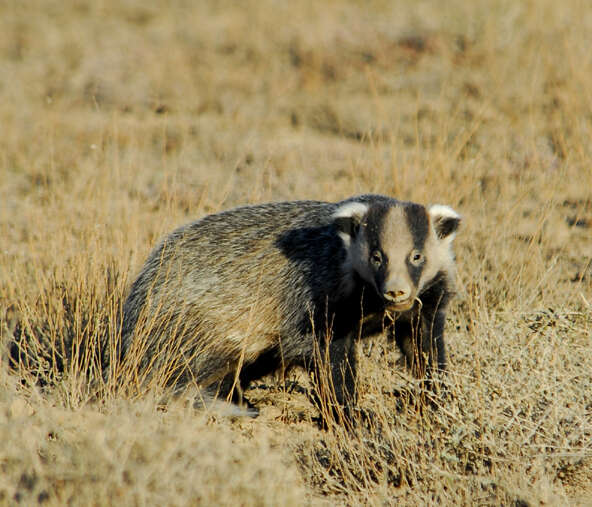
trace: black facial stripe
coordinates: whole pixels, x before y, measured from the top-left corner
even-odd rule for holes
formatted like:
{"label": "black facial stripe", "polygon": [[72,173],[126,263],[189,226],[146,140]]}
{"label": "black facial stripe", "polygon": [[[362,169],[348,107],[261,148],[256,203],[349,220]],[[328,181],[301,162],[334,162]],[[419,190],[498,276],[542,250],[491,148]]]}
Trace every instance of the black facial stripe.
{"label": "black facial stripe", "polygon": [[367,214],[365,226],[366,238],[369,248],[370,256],[375,249],[381,253],[383,261],[380,267],[377,269],[373,266],[375,285],[378,290],[382,290],[386,278],[388,267],[388,257],[381,247],[382,245],[381,239],[385,218],[390,206],[382,204],[373,203]]}
{"label": "black facial stripe", "polygon": [[376,204],[371,206],[367,213],[366,222],[366,230],[367,240],[372,250],[379,249],[383,253],[380,247],[381,245],[381,240],[380,240],[382,233],[384,221],[389,207],[381,204]]}
{"label": "black facial stripe", "polygon": [[386,276],[387,272],[386,265],[383,263],[381,267],[377,270],[375,272],[374,276],[375,284],[376,288],[380,291],[384,290],[385,280],[386,282]]}
{"label": "black facial stripe", "polygon": [[423,263],[418,266],[416,266],[411,263],[409,258],[407,258],[406,261],[407,268],[411,279],[415,286],[417,287],[423,270],[424,264],[425,263]]}
{"label": "black facial stripe", "polygon": [[[405,214],[407,222],[414,244],[414,249],[423,252],[426,240],[429,230],[429,219],[426,209],[420,205],[411,203],[405,206]],[[406,263],[410,278],[416,287],[418,285],[423,269],[425,262],[417,266],[413,265],[408,257]]]}
{"label": "black facial stripe", "polygon": [[404,208],[408,226],[414,241],[414,248],[422,252],[424,247],[429,230],[429,220],[427,211],[424,206],[413,203],[409,203]]}

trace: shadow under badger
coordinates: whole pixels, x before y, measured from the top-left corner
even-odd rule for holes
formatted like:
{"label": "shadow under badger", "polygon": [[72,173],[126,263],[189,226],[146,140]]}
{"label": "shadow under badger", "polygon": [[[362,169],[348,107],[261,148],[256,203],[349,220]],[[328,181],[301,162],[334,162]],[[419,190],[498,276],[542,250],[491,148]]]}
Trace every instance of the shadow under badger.
{"label": "shadow under badger", "polygon": [[362,195],[337,203],[306,201],[283,202],[241,207],[211,215],[177,229],[153,250],[129,292],[123,308],[122,343],[123,364],[132,365],[139,379],[149,379],[158,371],[159,382],[179,389],[191,383],[198,386],[205,404],[217,397],[232,400],[238,414],[243,392],[249,383],[273,372],[301,365],[318,378],[320,365],[315,351],[327,351],[331,382],[337,403],[349,411],[356,403],[356,368],[353,341],[387,328],[406,357],[407,362],[420,377],[445,368],[444,325],[446,308],[454,288],[454,257],[451,244],[461,219],[453,209],[440,205],[427,207],[378,195]]}

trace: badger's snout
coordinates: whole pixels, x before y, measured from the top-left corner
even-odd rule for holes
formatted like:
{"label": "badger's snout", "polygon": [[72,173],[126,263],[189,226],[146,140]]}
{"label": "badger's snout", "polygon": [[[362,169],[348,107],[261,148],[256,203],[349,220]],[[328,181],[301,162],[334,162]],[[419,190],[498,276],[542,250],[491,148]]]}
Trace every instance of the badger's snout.
{"label": "badger's snout", "polygon": [[410,286],[404,283],[397,283],[385,288],[383,292],[383,296],[388,306],[396,310],[407,310],[413,305],[414,299],[413,292]]}
{"label": "badger's snout", "polygon": [[384,294],[385,299],[392,302],[396,303],[400,303],[406,301],[410,298],[410,291],[406,290],[400,290],[393,291],[389,291]]}

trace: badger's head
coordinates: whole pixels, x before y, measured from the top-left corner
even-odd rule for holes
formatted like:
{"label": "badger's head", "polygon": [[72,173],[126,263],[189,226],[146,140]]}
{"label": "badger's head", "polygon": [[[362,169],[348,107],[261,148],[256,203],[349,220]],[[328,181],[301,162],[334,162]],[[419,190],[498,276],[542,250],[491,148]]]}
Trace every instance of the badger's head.
{"label": "badger's head", "polygon": [[454,256],[452,250],[452,242],[461,219],[452,208],[442,205],[434,205],[428,208],[418,204],[385,199],[374,201],[370,200],[362,202],[350,201],[339,206],[333,215],[338,233],[344,242],[351,266],[363,280],[373,287],[389,309],[401,312],[410,309],[424,288],[441,273],[452,273],[454,268]]}

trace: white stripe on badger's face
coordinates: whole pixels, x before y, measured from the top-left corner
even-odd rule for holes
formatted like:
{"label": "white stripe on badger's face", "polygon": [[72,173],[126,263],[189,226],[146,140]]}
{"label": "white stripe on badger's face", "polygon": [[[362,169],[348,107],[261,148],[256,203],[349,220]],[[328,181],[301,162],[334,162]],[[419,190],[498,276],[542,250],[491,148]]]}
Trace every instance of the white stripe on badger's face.
{"label": "white stripe on badger's face", "polygon": [[[386,265],[384,269],[384,280],[382,286],[376,286],[377,290],[393,309],[402,311],[408,309],[412,306],[417,293],[416,281],[412,278],[409,266],[412,258],[417,254],[421,254],[416,244],[418,240],[418,231],[414,231],[410,228],[405,207],[401,206],[392,206],[385,214],[380,233],[380,245],[386,259]],[[421,267],[423,260],[414,261],[413,268]]]}

